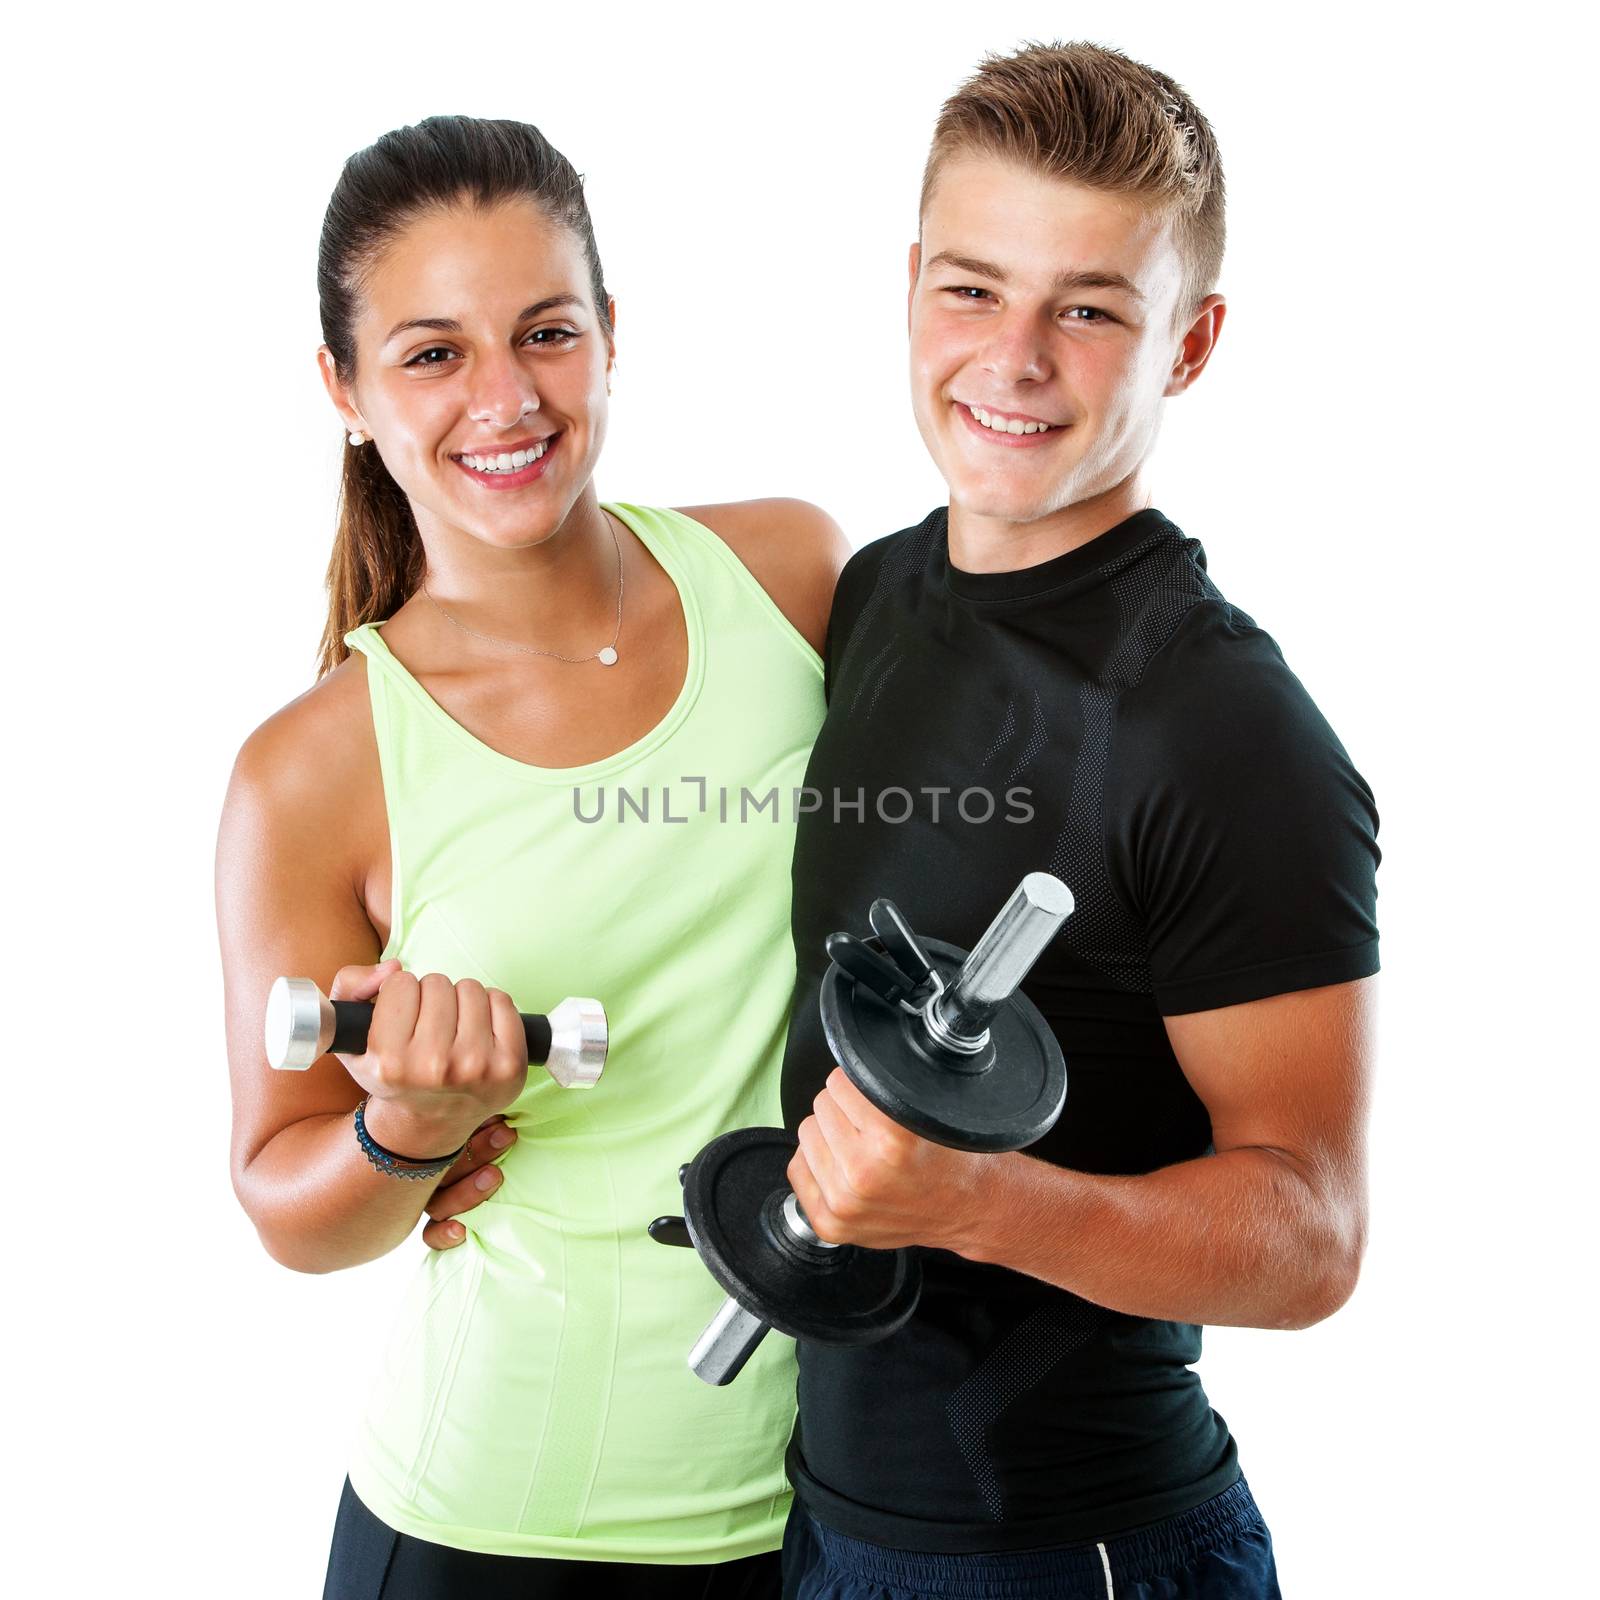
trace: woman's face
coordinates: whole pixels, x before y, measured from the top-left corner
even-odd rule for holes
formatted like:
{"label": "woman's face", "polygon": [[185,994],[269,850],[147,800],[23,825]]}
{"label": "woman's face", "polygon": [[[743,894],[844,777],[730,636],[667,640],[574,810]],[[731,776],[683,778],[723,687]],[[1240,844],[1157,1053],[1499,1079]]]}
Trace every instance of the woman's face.
{"label": "woman's face", "polygon": [[324,378],[348,426],[362,430],[410,501],[424,533],[441,524],[505,549],[540,543],[559,527],[590,480],[605,437],[612,343],[594,310],[588,265],[577,239],[530,201],[517,200],[482,210],[463,204],[419,217],[387,246],[366,277],[356,332],[357,376],[348,389],[338,383],[327,348],[320,352]]}

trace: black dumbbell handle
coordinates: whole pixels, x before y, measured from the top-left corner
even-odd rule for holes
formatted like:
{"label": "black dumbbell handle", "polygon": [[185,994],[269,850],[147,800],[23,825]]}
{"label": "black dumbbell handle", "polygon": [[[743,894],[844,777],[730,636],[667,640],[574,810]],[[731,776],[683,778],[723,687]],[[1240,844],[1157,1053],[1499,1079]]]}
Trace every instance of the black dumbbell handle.
{"label": "black dumbbell handle", "polygon": [[[335,1015],[335,1027],[329,1050],[334,1053],[360,1055],[365,1053],[374,1006],[368,1001],[333,1000],[331,1004]],[[549,1058],[552,1034],[548,1015],[521,1013],[520,1018],[523,1025],[530,1065],[543,1065]]]}
{"label": "black dumbbell handle", "polygon": [[[306,1070],[330,1051],[354,1057],[365,1053],[374,1009],[371,1001],[331,1000],[309,978],[279,977],[269,991],[264,1020],[264,1045],[268,1064],[279,1070]],[[602,1075],[610,1035],[603,1006],[596,1000],[569,996],[547,1014],[520,1014],[529,1065],[543,1065],[557,1084],[565,1088],[592,1086]]]}

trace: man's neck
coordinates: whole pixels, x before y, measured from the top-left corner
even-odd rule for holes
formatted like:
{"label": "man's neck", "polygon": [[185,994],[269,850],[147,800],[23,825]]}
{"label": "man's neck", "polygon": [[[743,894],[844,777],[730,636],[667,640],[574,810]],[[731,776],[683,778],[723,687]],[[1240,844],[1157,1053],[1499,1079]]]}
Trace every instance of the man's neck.
{"label": "man's neck", "polygon": [[1103,493],[1080,501],[1036,521],[1018,523],[974,514],[952,501],[949,508],[948,541],[950,563],[959,570],[972,573],[1016,571],[1037,565],[1085,545],[1151,504],[1142,473],[1138,472]]}

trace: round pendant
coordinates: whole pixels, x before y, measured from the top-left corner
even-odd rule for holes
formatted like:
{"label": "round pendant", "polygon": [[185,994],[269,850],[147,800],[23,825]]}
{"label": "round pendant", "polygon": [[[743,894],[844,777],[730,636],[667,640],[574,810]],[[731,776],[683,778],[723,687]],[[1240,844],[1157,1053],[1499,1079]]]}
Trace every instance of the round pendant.
{"label": "round pendant", "polygon": [[597,654],[597,658],[600,663],[607,666],[615,664],[619,657],[615,648],[608,645],[600,650]]}

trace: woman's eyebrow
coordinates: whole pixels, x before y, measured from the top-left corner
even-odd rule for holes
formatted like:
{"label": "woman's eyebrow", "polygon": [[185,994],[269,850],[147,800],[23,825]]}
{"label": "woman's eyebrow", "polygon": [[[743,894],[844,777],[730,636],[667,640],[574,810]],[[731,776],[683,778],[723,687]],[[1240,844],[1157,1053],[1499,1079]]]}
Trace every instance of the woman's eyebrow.
{"label": "woman's eyebrow", "polygon": [[[454,333],[462,332],[461,322],[448,318],[415,318],[397,323],[384,338],[385,345],[402,332],[412,329],[426,329]],[[524,308],[514,320],[520,323],[557,307],[568,306],[582,307],[585,303],[581,296],[569,292],[547,297]]]}

